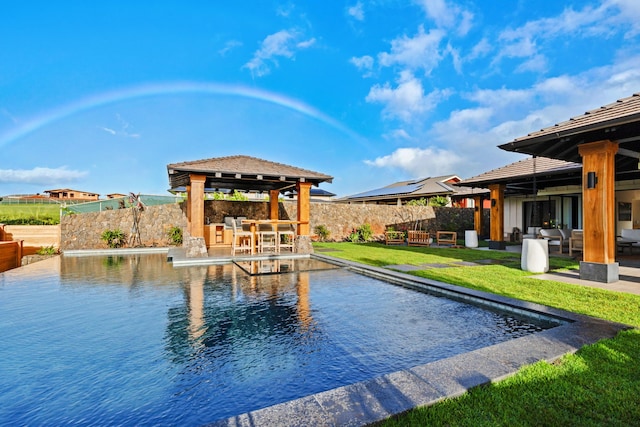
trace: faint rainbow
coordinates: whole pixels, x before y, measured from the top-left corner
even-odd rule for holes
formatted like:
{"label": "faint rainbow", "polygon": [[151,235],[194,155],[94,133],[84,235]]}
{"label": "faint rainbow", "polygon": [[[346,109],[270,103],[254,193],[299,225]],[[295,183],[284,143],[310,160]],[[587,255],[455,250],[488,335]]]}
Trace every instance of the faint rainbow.
{"label": "faint rainbow", "polygon": [[339,122],[316,109],[298,100],[272,92],[239,85],[195,82],[166,82],[164,83],[145,84],[92,95],[43,113],[12,129],[0,135],[0,147],[4,146],[48,125],[78,113],[118,102],[139,98],[177,94],[204,94],[234,96],[262,101],[280,106],[300,113],[330,126],[354,139],[364,142],[362,137],[358,135]]}

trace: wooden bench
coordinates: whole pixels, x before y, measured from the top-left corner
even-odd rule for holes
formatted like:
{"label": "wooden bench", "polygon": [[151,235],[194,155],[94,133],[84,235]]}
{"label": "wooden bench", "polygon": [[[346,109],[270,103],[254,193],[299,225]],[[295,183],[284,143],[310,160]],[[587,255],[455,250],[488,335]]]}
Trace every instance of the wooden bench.
{"label": "wooden bench", "polygon": [[447,245],[456,246],[457,244],[457,234],[456,232],[444,231],[437,231],[436,234],[436,241],[438,246],[443,245]]}
{"label": "wooden bench", "polygon": [[431,245],[432,240],[430,234],[426,231],[419,231],[413,230],[408,232],[408,237],[407,242],[409,246],[427,246]]}
{"label": "wooden bench", "polygon": [[405,233],[402,231],[386,231],[385,234],[385,245],[404,244],[405,242]]}

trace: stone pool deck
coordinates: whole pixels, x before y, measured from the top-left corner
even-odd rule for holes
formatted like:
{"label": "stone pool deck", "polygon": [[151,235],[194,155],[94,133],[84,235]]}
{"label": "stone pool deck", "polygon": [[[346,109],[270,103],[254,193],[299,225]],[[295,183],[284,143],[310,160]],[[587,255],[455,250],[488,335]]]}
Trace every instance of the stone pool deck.
{"label": "stone pool deck", "polygon": [[[350,426],[363,426],[380,421],[419,406],[431,405],[446,398],[459,396],[474,387],[501,380],[516,373],[521,367],[543,360],[551,362],[586,345],[614,336],[629,326],[597,319],[522,301],[468,289],[426,279],[419,278],[399,272],[348,262],[337,262],[357,272],[392,281],[399,285],[415,289],[441,293],[447,296],[529,315],[545,319],[554,319],[560,322],[559,326],[531,335],[386,375],[261,409],[209,424],[214,427],[223,426]],[[336,259],[317,254],[313,256],[334,263]]]}

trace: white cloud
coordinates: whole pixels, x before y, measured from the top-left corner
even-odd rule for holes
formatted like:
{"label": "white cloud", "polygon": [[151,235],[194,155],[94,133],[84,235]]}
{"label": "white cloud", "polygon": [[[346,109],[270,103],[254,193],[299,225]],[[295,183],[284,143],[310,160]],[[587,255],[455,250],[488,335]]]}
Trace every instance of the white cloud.
{"label": "white cloud", "polygon": [[363,77],[369,77],[372,75],[372,71],[374,64],[374,58],[368,55],[360,57],[352,57],[349,62],[357,67],[363,73]]}
{"label": "white cloud", "polygon": [[364,19],[364,12],[363,3],[359,1],[355,4],[357,5],[352,6],[347,9],[347,14],[353,18],[359,21],[363,21]]}
{"label": "white cloud", "polygon": [[487,38],[483,38],[473,47],[471,53],[467,56],[467,60],[472,60],[483,57],[487,56],[493,49],[492,45]]}
{"label": "white cloud", "polygon": [[466,35],[472,27],[473,15],[470,11],[464,9],[458,5],[449,3],[444,0],[419,0],[417,2],[423,9],[428,17],[434,21],[439,28],[451,29],[455,29],[458,34],[462,36]]}
{"label": "white cloud", "polygon": [[388,67],[398,65],[412,71],[423,69],[426,76],[436,67],[442,58],[439,48],[440,43],[445,35],[444,31],[436,29],[432,29],[426,34],[423,26],[420,26],[417,34],[413,37],[402,36],[391,41],[391,53],[383,52],[378,55],[379,63],[383,66]]}
{"label": "white cloud", "polygon": [[462,159],[454,152],[435,147],[427,148],[399,148],[389,155],[376,158],[375,160],[365,160],[365,163],[372,166],[383,168],[397,168],[404,171],[414,178],[452,174],[458,169]]}
{"label": "white cloud", "polygon": [[416,79],[410,72],[406,71],[401,73],[395,88],[391,87],[389,83],[382,85],[374,85],[367,96],[366,101],[372,103],[379,103],[384,104],[383,115],[388,118],[397,118],[405,122],[409,122],[421,115],[432,110],[440,100],[446,98],[451,94],[447,91],[437,90],[425,95],[421,80]]}
{"label": "white cloud", "polygon": [[225,45],[222,49],[218,50],[218,54],[221,56],[225,56],[232,50],[238,47],[242,46],[242,42],[235,40],[230,40],[225,43]]}
{"label": "white cloud", "polygon": [[301,40],[302,34],[295,30],[282,30],[266,37],[263,41],[259,50],[255,52],[253,58],[242,67],[248,68],[254,76],[260,77],[270,73],[272,66],[278,66],[277,57],[293,58],[297,50],[309,48],[315,43],[315,39]]}
{"label": "white cloud", "polygon": [[0,169],[0,183],[8,183],[31,184],[48,185],[75,182],[85,178],[89,172],[73,170],[69,170],[64,167],[54,169],[43,167],[36,167],[30,170],[20,169]]}
{"label": "white cloud", "polygon": [[536,54],[515,68],[515,72],[519,73],[528,72],[542,73],[548,70],[548,62],[545,56],[540,54]]}
{"label": "white cloud", "polygon": [[132,127],[130,123],[123,118],[119,113],[115,115],[117,121],[119,125],[119,131],[112,128],[103,126],[98,126],[98,128],[110,134],[127,138],[140,138],[140,134],[131,131]]}
{"label": "white cloud", "polygon": [[543,57],[541,51],[547,43],[551,43],[560,38],[585,38],[590,37],[607,38],[617,33],[625,31],[628,38],[640,33],[640,3],[636,0],[606,0],[596,6],[587,5],[577,11],[571,7],[565,8],[561,14],[557,16],[530,21],[517,28],[508,28],[502,31],[498,37],[499,51],[498,55],[494,58],[493,65],[497,64],[504,58],[529,58],[516,71],[545,71],[547,67],[547,59]]}
{"label": "white cloud", "polygon": [[409,141],[413,139],[408,132],[404,129],[395,129],[392,131],[382,136],[386,139],[401,140]]}

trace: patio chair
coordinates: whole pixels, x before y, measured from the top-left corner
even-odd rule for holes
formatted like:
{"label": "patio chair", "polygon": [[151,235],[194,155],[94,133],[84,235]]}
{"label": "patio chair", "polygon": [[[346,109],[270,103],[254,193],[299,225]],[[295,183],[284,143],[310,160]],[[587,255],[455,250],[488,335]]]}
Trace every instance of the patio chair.
{"label": "patio chair", "polygon": [[269,251],[278,252],[278,235],[277,231],[272,224],[258,224],[257,237],[258,235],[258,252],[263,253]]}
{"label": "patio chair", "polygon": [[238,227],[236,221],[232,221],[233,236],[232,243],[232,256],[234,256],[238,253],[244,253],[248,252],[250,254],[254,254],[254,234],[250,231],[244,231]]}
{"label": "patio chair", "polygon": [[293,229],[291,224],[277,224],[278,242],[278,249],[279,253],[282,249],[287,249],[294,253],[295,232]]}
{"label": "patio chair", "polygon": [[570,239],[569,240],[569,255],[572,256],[574,251],[583,251],[583,230],[572,230]]}

